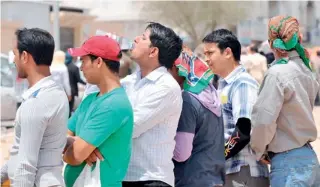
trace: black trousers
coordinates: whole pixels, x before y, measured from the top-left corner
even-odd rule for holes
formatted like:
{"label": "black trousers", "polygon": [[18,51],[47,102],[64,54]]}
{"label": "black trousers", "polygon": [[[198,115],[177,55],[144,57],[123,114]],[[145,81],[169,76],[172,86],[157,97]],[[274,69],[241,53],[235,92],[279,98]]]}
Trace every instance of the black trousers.
{"label": "black trousers", "polygon": [[69,117],[71,117],[71,114],[73,110],[75,98],[75,96],[72,96],[70,101],[69,102]]}
{"label": "black trousers", "polygon": [[132,182],[122,182],[122,187],[171,187],[171,186],[161,181],[136,181]]}

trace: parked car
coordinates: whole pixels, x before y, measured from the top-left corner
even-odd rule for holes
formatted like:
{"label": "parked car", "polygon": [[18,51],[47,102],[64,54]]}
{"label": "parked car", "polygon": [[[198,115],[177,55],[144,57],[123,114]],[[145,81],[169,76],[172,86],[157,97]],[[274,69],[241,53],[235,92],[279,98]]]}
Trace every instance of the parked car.
{"label": "parked car", "polygon": [[1,69],[0,67],[1,75],[1,82],[0,86],[1,92],[1,121],[10,120],[16,119],[15,118],[17,107],[17,100],[15,92],[14,84],[15,78],[14,74],[13,69],[8,60],[8,56],[4,54],[1,54]]}

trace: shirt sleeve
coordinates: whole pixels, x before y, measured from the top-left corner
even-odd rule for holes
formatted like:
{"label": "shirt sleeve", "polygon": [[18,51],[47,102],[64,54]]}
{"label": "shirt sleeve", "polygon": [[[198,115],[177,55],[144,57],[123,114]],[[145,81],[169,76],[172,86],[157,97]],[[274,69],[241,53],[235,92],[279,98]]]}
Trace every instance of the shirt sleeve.
{"label": "shirt sleeve", "polygon": [[96,147],[98,147],[123,125],[127,123],[130,119],[130,116],[121,117],[120,111],[115,110],[115,109],[110,106],[103,106],[105,107],[100,107],[95,111],[93,112],[91,117],[88,121],[84,126],[79,135],[79,137],[92,145]]}
{"label": "shirt sleeve", "polygon": [[234,124],[236,124],[239,118],[246,118],[250,120],[251,120],[251,115],[253,106],[255,103],[257,98],[258,90],[257,86],[251,84],[245,83],[240,83],[235,89],[233,93],[232,100],[232,109]]}
{"label": "shirt sleeve", "polygon": [[17,168],[14,174],[14,179],[15,180],[11,181],[15,187],[34,187],[35,178],[37,170],[38,157],[43,136],[49,120],[45,113],[50,110],[44,103],[40,101],[36,101],[29,105],[25,108],[21,108],[21,113],[26,115],[21,115],[21,133],[19,149],[19,163],[17,163]]}
{"label": "shirt sleeve", "polygon": [[182,100],[181,91],[175,91],[172,89],[165,86],[161,86],[163,87],[158,88],[147,95],[143,101],[134,105],[133,110],[134,108],[134,125],[133,138],[136,138],[153,127],[158,124],[158,121],[163,120],[158,115],[165,116],[175,114],[180,115],[182,106]]}
{"label": "shirt sleeve", "polygon": [[280,82],[275,75],[268,74],[265,78],[260,91],[259,96],[256,103],[253,108],[252,117],[252,123],[251,140],[250,144],[252,149],[254,150],[256,154],[257,160],[260,160],[266,149],[266,146],[270,143],[274,136],[276,131],[276,122],[284,101],[284,89]]}
{"label": "shirt sleeve", "polygon": [[179,122],[176,137],[175,136],[176,145],[174,151],[174,155],[173,159],[179,162],[183,162],[187,160],[190,156],[192,152],[193,146],[193,140],[195,135],[195,131],[197,122],[197,112],[193,105],[192,104],[184,100],[183,103],[182,111]]}

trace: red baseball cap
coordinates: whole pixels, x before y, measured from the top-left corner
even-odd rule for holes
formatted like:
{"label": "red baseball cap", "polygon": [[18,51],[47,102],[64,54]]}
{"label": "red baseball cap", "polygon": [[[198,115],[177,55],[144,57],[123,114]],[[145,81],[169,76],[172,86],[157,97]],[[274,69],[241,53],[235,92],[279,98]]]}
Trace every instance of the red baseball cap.
{"label": "red baseball cap", "polygon": [[121,49],[120,48],[119,44],[113,39],[107,36],[93,36],[86,40],[80,48],[69,48],[68,51],[71,56],[79,56],[92,55],[106,59],[114,61],[118,61],[121,60],[117,57],[119,54]]}

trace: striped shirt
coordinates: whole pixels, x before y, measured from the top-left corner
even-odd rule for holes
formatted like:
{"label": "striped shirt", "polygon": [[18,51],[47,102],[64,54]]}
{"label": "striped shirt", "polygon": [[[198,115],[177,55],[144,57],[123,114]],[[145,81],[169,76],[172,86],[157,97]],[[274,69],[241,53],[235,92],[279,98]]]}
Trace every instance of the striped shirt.
{"label": "striped shirt", "polygon": [[124,87],[134,110],[134,122],[133,139],[131,160],[129,166],[126,177],[124,181],[142,181],[155,180],[164,182],[174,187],[174,165],[172,161],[175,144],[175,137],[182,108],[182,103],[181,88],[165,67],[160,67],[141,79],[141,75],[140,71],[128,76],[121,81],[122,86]]}
{"label": "striped shirt", "polygon": [[49,76],[40,80],[23,94],[23,100],[22,104],[18,110],[15,121],[15,140],[10,152],[10,160],[1,168],[1,180],[10,179],[11,185],[16,187],[51,186],[55,186],[57,185],[64,186],[62,171],[63,164],[62,159],[62,152],[66,142],[67,124],[69,110],[68,99],[63,89],[55,83],[51,76]]}
{"label": "striped shirt", "polygon": [[[251,114],[253,106],[256,102],[258,91],[259,86],[252,76],[248,74],[242,65],[240,65],[230,73],[227,77],[223,79],[221,78],[219,82],[218,92],[221,100],[224,124],[225,127],[224,132],[225,141],[227,142],[229,138],[232,134],[235,129],[238,118],[246,118],[251,119]],[[250,147],[246,146],[241,152],[226,161],[226,174],[228,174],[240,172],[241,166],[249,166],[250,168],[251,176],[256,177],[268,177],[268,170],[266,166],[261,164],[257,162],[254,156]]]}

